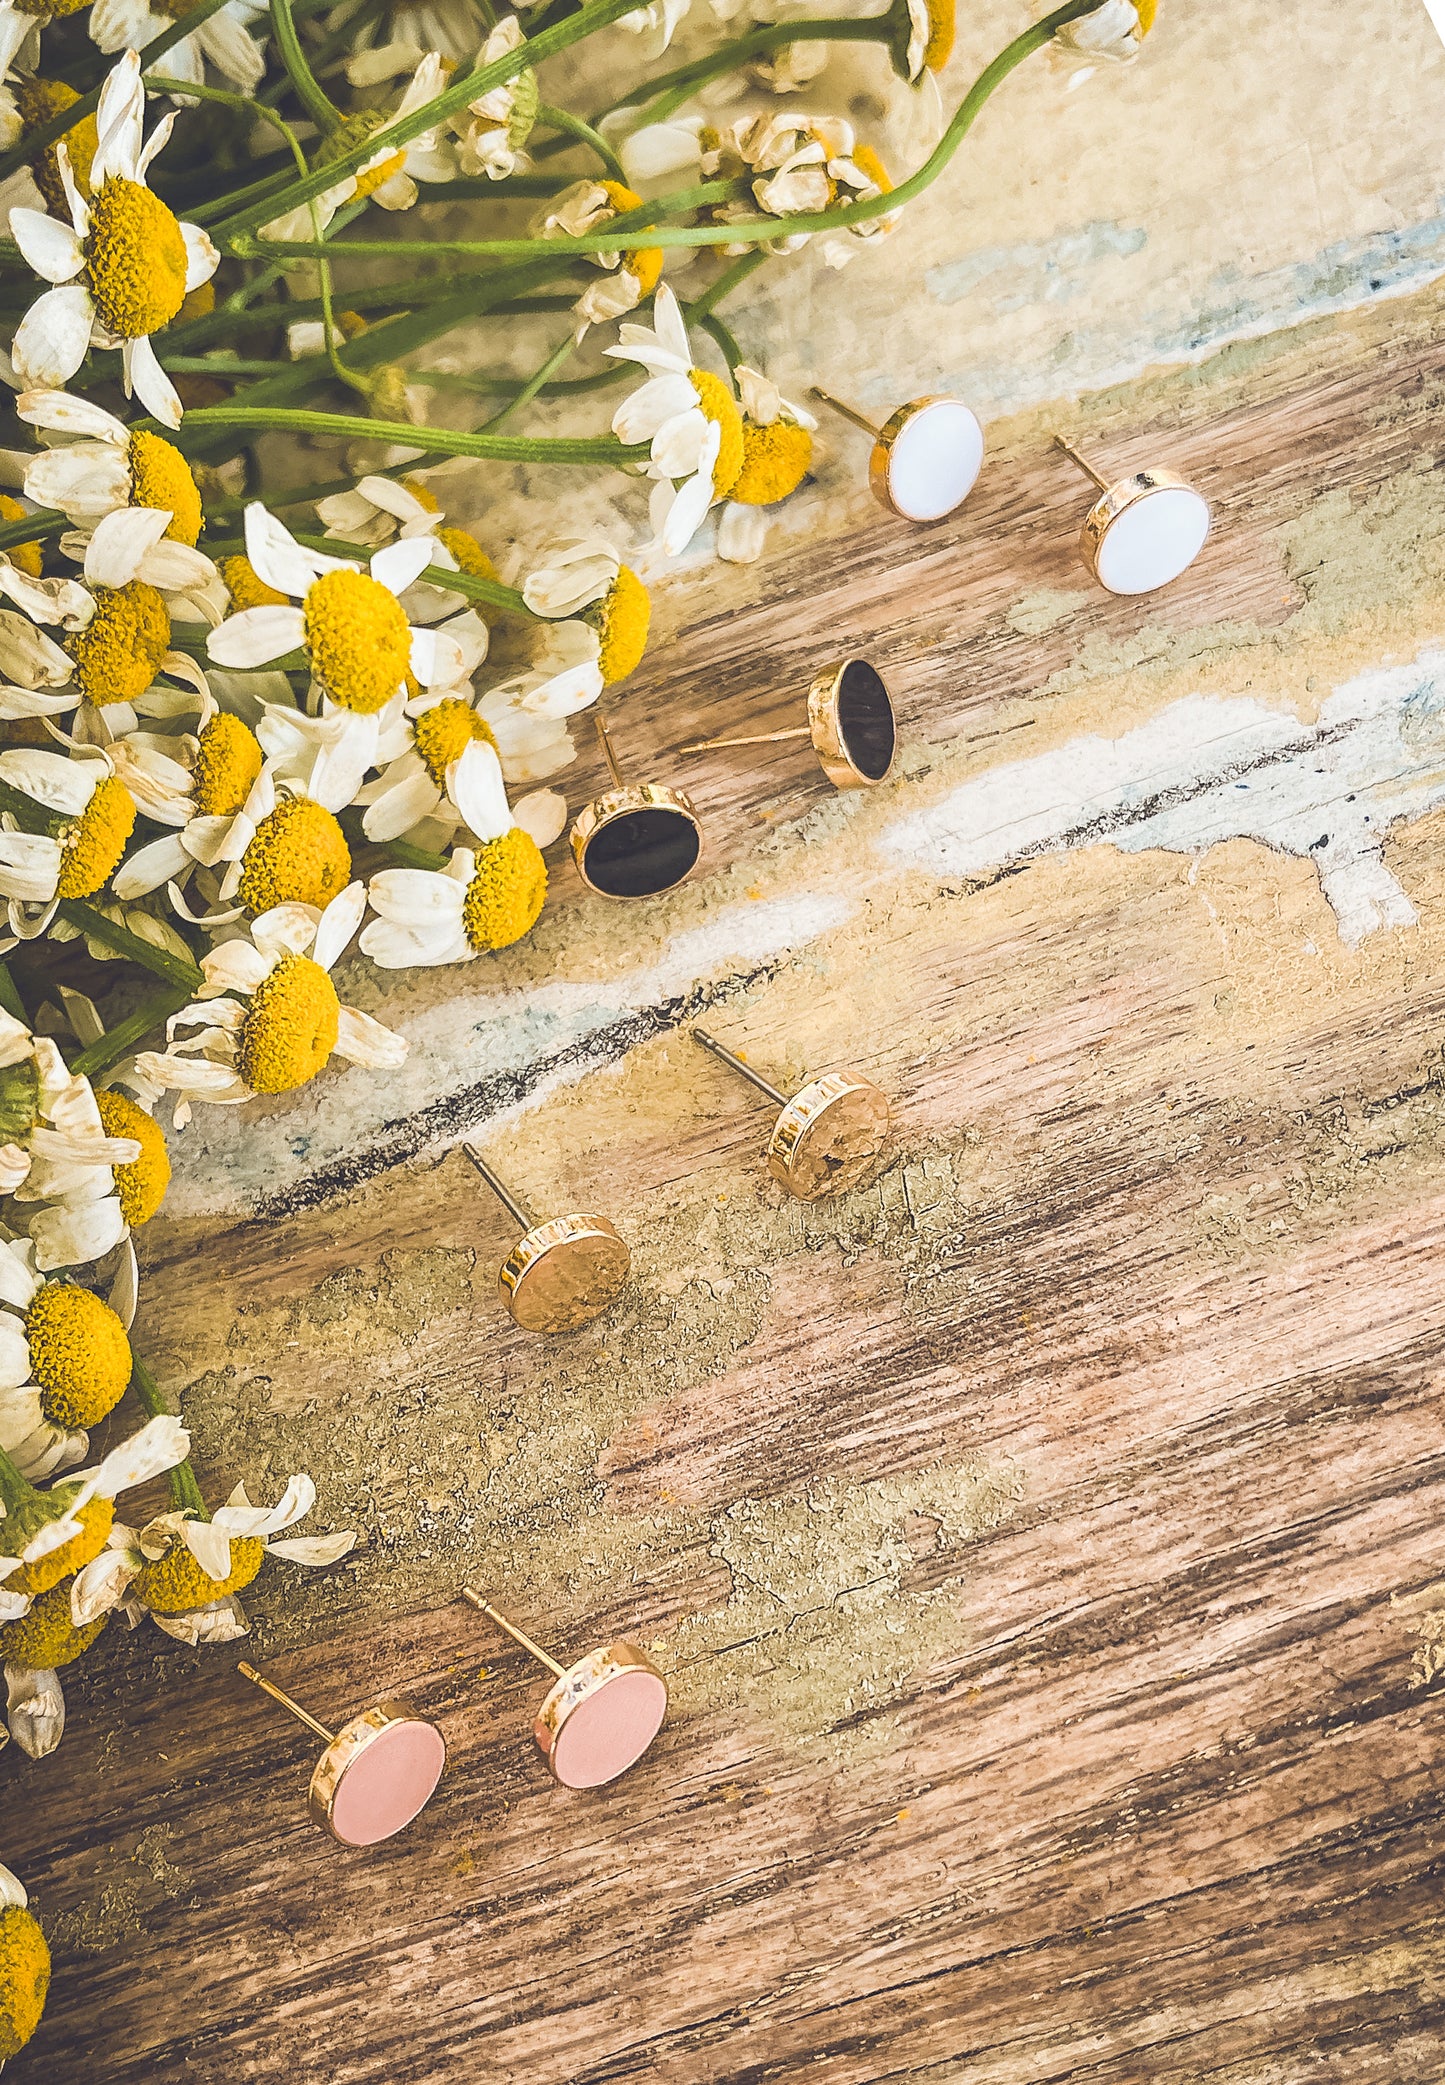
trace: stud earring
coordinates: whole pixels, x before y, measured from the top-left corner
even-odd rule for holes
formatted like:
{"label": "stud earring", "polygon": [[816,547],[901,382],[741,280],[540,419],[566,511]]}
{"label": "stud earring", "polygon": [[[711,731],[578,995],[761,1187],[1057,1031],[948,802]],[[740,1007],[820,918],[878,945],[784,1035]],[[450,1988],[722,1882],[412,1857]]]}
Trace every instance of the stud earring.
{"label": "stud earring", "polygon": [[1115,595],[1135,595],[1155,590],[1178,578],[1195,560],[1209,535],[1212,519],[1210,505],[1191,485],[1168,469],[1155,466],[1111,483],[1070,443],[1056,434],[1053,441],[1100,490],[1101,496],[1087,513],[1079,542],[1083,561],[1101,585]]}
{"label": "stud earring", "polygon": [[889,1101],[871,1081],[855,1071],[833,1071],[807,1083],[790,1100],[708,1033],[695,1026],[688,1031],[695,1040],[781,1108],[765,1154],[772,1177],[798,1199],[812,1200],[849,1191],[867,1177],[885,1143],[890,1121]]}
{"label": "stud earring", "polygon": [[617,1778],[645,1754],[663,1723],[669,1701],[665,1679],[639,1647],[623,1640],[595,1649],[565,1669],[472,1587],[463,1587],[461,1595],[556,1677],[533,1722],[533,1736],[554,1778],[563,1786],[580,1789],[599,1787]]}
{"label": "stud earring", "polygon": [[434,1792],[446,1759],[445,1741],[435,1724],[415,1716],[405,1703],[388,1699],[360,1713],[334,1734],[249,1663],[241,1662],[237,1670],[321,1738],[325,1747],[309,1781],[308,1807],[311,1819],[342,1844],[361,1847],[376,1844],[398,1833],[420,1813]]}
{"label": "stud earring", "polygon": [[943,395],[928,395],[900,406],[881,427],[815,384],[813,395],[874,439],[869,465],[869,485],[880,502],[899,518],[915,522],[931,522],[954,512],[965,500],[977,480],[984,456],[984,434],[977,416],[960,401]]}
{"label": "stud earring", "polygon": [[630,1249],[606,1217],[576,1212],[537,1223],[473,1147],[463,1142],[462,1151],[524,1232],[498,1272],[499,1300],[520,1327],[528,1331],[553,1334],[572,1332],[592,1322],[609,1308],[624,1287],[630,1268]]}
{"label": "stud earring", "polygon": [[620,900],[657,896],[683,882],[697,863],[701,850],[703,828],[686,794],[654,783],[627,785],[618,766],[602,715],[593,711],[597,735],[614,787],[585,806],[571,827],[570,844],[579,873],[588,888],[602,896]]}
{"label": "stud earring", "polygon": [[856,657],[817,675],[809,689],[806,725],[777,732],[691,743],[680,748],[681,754],[809,738],[825,775],[838,790],[872,787],[888,779],[896,748],[896,722],[889,693],[880,675],[868,661]]}

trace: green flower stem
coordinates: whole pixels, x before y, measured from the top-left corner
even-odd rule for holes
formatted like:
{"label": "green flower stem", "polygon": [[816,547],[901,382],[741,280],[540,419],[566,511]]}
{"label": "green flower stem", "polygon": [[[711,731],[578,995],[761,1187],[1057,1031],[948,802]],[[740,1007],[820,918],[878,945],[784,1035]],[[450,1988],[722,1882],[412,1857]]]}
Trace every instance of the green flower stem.
{"label": "green flower stem", "polygon": [[[0,157],[0,182],[34,159],[43,148],[57,141],[87,115],[94,113],[98,106],[103,82],[52,119],[27,134],[18,145]],[[225,4],[225,0],[198,0],[198,4],[172,22],[164,32],[143,48],[139,54],[143,73],[176,44],[199,27]]]}
{"label": "green flower stem", "polygon": [[[492,62],[452,81],[442,93],[386,129],[387,144],[399,149],[494,88],[505,84],[526,68],[534,67],[620,18],[632,9],[636,0],[588,0],[577,13]],[[223,222],[213,235],[233,239],[239,234],[254,230],[262,220],[301,205],[356,172],[376,149],[375,138],[365,139],[333,161],[291,185],[270,205],[250,205]],[[28,141],[21,159],[32,157],[33,143]],[[201,6],[211,7],[216,0],[201,0]],[[75,110],[66,112],[70,122],[75,121]],[[70,126],[62,120],[56,134]]]}
{"label": "green flower stem", "polygon": [[0,1008],[29,1028],[30,1021],[12,974],[7,963],[0,961]]}
{"label": "green flower stem", "polygon": [[[270,0],[270,13],[279,54],[299,100],[326,138],[342,129],[342,117],[313,75],[299,41],[289,0]],[[264,109],[267,116],[274,113],[268,109]]]}
{"label": "green flower stem", "polygon": [[[187,1458],[167,1472],[173,1501],[178,1510],[188,1510],[201,1520],[210,1520],[193,1466]],[[148,1417],[179,1416],[165,1400],[152,1374],[132,1346],[132,1366],[131,1387]]]}
{"label": "green flower stem", "polygon": [[737,369],[744,359],[742,349],[730,330],[715,313],[706,313],[699,323],[718,344],[728,365],[730,376],[734,376]]}
{"label": "green flower stem", "polygon": [[[648,222],[648,245],[690,247],[734,244],[751,238],[769,241],[850,228],[892,214],[927,189],[946,168],[990,96],[1019,64],[1049,43],[1059,28],[1097,10],[1101,0],[1071,0],[1022,32],[979,75],[929,157],[913,174],[886,193],[820,212],[757,218],[712,225],[672,226]],[[620,234],[654,211],[681,206],[682,198],[676,195],[647,205],[643,212],[622,213],[606,230],[545,242],[561,254],[583,254],[616,246]],[[435,250],[481,258],[518,258],[537,252],[542,242],[528,241],[440,242]],[[384,242],[358,242],[348,250],[359,253],[388,251]]]}
{"label": "green flower stem", "polygon": [[136,1009],[70,1061],[72,1073],[92,1079],[98,1078],[133,1053],[149,1036],[163,1029],[168,1018],[189,1002],[194,993],[176,986],[150,996]]}
{"label": "green flower stem", "polygon": [[20,520],[0,525],[0,552],[23,542],[49,539],[60,534],[71,525],[67,516],[57,511],[39,509]]}
{"label": "green flower stem", "polygon": [[578,343],[575,331],[570,331],[544,362],[499,411],[484,423],[484,431],[493,433],[538,394],[575,351]]}
{"label": "green flower stem", "polygon": [[[322,38],[312,54],[311,69],[314,75],[320,74],[330,63],[332,59],[354,47],[356,32],[386,11],[389,0],[362,0],[362,4],[353,10],[344,21]],[[260,105],[285,92],[285,82],[277,81],[256,98]]]}
{"label": "green flower stem", "polygon": [[204,974],[198,966],[142,939],[83,900],[62,900],[57,909],[60,916],[83,933],[147,969],[190,997],[204,984]]}
{"label": "green flower stem", "polygon": [[[0,1447],[0,1502],[4,1507],[4,1518],[8,1524],[41,1496],[4,1449]],[[17,1548],[0,1550],[0,1554],[13,1555],[18,1554],[23,1542]],[[26,1539],[33,1530],[23,1526],[20,1531]]]}
{"label": "green flower stem", "polygon": [[436,871],[446,869],[449,857],[418,847],[398,838],[384,843],[385,850],[403,866]]}
{"label": "green flower stem", "polygon": [[[705,82],[793,44],[810,41],[848,42],[861,41],[891,42],[900,34],[900,8],[895,4],[886,15],[861,19],[813,19],[773,23],[718,47],[707,54],[652,81],[640,100],[626,94],[593,116],[594,123],[618,107],[636,108],[643,122],[650,124],[662,121],[687,102]],[[903,8],[901,28],[906,43],[909,21]]]}
{"label": "green flower stem", "polygon": [[183,445],[188,431],[216,428],[281,431],[392,443],[427,452],[533,463],[624,465],[642,460],[649,453],[647,444],[625,445],[612,436],[589,438],[537,438],[489,435],[346,415],[236,403],[232,405],[192,410],[186,414],[179,435]]}
{"label": "green flower stem", "polygon": [[563,134],[567,139],[586,144],[599,158],[609,178],[630,188],[625,172],[614,150],[604,137],[587,122],[558,107],[545,103],[539,104],[536,114],[536,123]]}

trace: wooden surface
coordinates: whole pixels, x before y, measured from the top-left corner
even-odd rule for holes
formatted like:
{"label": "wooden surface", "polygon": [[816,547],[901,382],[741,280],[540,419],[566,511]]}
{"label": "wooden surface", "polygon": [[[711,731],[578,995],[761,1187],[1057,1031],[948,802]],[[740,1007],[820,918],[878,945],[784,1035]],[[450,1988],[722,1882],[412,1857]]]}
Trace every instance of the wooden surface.
{"label": "wooden surface", "polygon": [[[669,996],[589,1046],[598,1075],[549,1098],[556,1061],[529,1076],[539,1102],[494,1139],[527,1189],[623,1212],[643,1299],[614,1326],[545,1348],[505,1327],[490,1294],[507,1229],[438,1143],[529,1089],[482,1066],[452,1107],[426,1106],[253,1221],[177,1220],[146,1242],[145,1332],[195,1417],[208,1482],[228,1485],[257,1440],[325,1462],[322,1518],[363,1527],[356,1566],[313,1580],[272,1570],[257,1589],[255,1655],[324,1718],[402,1692],[445,1728],[451,1765],[427,1816],[392,1845],[363,1856],[331,1846],[303,1817],[312,1741],[240,1682],[230,1653],[104,1643],[71,1690],[72,1727],[50,1763],[4,1756],[7,1850],[57,1939],[52,2007],[16,2081],[527,2081],[976,2085],[1430,2081],[1445,2075],[1439,1705],[1415,1654],[1441,1578],[1445,897],[1437,813],[1391,839],[1421,925],[1344,949],[1310,863],[1234,841],[1198,862],[1095,843],[943,885],[913,871],[875,889],[827,948]],[[857,506],[838,537],[678,600],[678,630],[617,709],[619,750],[637,765],[694,735],[790,722],[819,648],[868,647],[894,683],[912,752],[891,816],[957,757],[987,765],[1063,729],[1125,727],[1196,676],[1290,701],[1445,629],[1435,534],[1399,516],[1432,499],[1444,357],[1427,299],[1095,402],[1084,424],[1123,467],[1163,454],[1218,497],[1220,528],[1194,574],[1154,603],[1088,599],[1034,635],[1008,620],[1021,598],[1082,590],[1072,535],[1088,500],[1036,426],[1003,430],[1000,458],[958,522],[909,533]],[[674,1714],[649,1760],[608,1793],[554,1790],[527,1737],[540,1679],[448,1595],[470,1573],[555,1647],[635,1630],[677,1674]],[[686,1012],[717,999],[713,1022],[772,1068],[852,1058],[897,1097],[898,1154],[878,1185],[830,1211],[790,1211],[756,1174],[764,1117],[675,1033]],[[833,803],[802,751],[779,746],[757,765],[710,755],[695,779],[719,882],[677,907],[848,874],[859,824],[794,845],[788,823]],[[560,874],[555,933],[602,932]],[[1323,514],[1337,534],[1311,564],[1300,528]]]}

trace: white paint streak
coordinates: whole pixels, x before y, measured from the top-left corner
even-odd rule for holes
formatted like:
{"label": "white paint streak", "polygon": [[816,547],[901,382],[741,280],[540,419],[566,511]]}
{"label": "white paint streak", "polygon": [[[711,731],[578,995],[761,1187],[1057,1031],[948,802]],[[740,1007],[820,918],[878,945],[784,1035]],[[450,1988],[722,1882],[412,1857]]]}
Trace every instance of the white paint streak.
{"label": "white paint streak", "polygon": [[1314,863],[1344,941],[1353,946],[1378,928],[1412,926],[1416,910],[1381,855],[1389,827],[1445,803],[1445,652],[1426,651],[1410,666],[1374,669],[1336,688],[1313,725],[1252,698],[1186,697],[1120,738],[1080,737],[1033,759],[998,767],[964,784],[936,805],[888,827],[879,842],[884,854],[947,876],[977,876],[1031,855],[1102,842],[1132,853],[1156,847],[1195,855],[1227,839],[1245,837]]}
{"label": "white paint streak", "polygon": [[[852,897],[814,890],[793,897],[726,908],[701,926],[678,933],[665,943],[655,961],[615,978],[579,983],[557,980],[509,991],[462,990],[409,1019],[385,1008],[387,1021],[407,1034],[412,1050],[402,1069],[385,1075],[355,1070],[331,1076],[268,1113],[197,1109],[196,1124],[171,1146],[178,1165],[166,1213],[186,1217],[241,1212],[372,1143],[389,1125],[493,1075],[519,1072],[580,1045],[580,1056],[544,1081],[547,1092],[581,1078],[606,1057],[603,1045],[590,1061],[585,1046],[620,1020],[708,982],[719,983],[800,947],[842,923],[855,907]],[[478,973],[474,968],[452,972],[458,987]]]}

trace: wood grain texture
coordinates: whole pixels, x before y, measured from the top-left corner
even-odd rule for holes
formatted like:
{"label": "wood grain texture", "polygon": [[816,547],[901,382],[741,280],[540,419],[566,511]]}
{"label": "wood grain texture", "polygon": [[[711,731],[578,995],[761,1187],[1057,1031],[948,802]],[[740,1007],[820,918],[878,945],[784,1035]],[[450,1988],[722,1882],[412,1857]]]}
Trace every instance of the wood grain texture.
{"label": "wood grain texture", "polygon": [[[323,1717],[399,1692],[443,1724],[451,1765],[423,1821],[365,1856],[334,1848],[303,1819],[311,1741],[238,1681],[228,1654],[111,1643],[72,1690],[72,1729],[41,1769],[6,1755],[7,1851],[58,1938],[52,2006],[16,2080],[410,2085],[442,2080],[867,2085],[1424,2085],[1445,2075],[1439,1699],[1413,1673],[1409,1599],[1443,1577],[1445,883],[1435,819],[1395,842],[1422,925],[1343,954],[1310,866],[1239,842],[1194,865],[1093,845],[944,892],[904,879],[827,950],[743,985],[736,1018],[763,1062],[852,1054],[898,1098],[898,1154],[877,1184],[834,1210],[791,1210],[755,1178],[764,1118],[674,1035],[682,1005],[596,1050],[602,1074],[497,1133],[528,1190],[626,1194],[639,1256],[668,1273],[618,1325],[542,1350],[498,1318],[490,1285],[508,1233],[420,1121],[336,1192],[325,1176],[262,1221],[179,1220],[146,1241],[146,1334],[197,1415],[208,1480],[231,1480],[224,1430],[240,1412],[275,1462],[309,1434],[368,1537],[356,1571],[257,1592],[258,1656]],[[1088,602],[1032,636],[1009,619],[1038,590],[1075,591],[1073,475],[1022,427],[960,521],[912,534],[858,509],[842,534],[737,579],[725,613],[691,598],[617,720],[629,758],[729,727],[790,722],[819,645],[868,649],[894,681],[924,788],[935,747],[1045,731],[1091,641],[1107,639],[1124,710],[1130,645],[1151,627],[1255,663],[1308,612],[1312,585],[1280,534],[1331,500],[1347,515],[1427,480],[1445,354],[1422,302],[1141,387],[1127,439],[1121,399],[1095,403],[1092,432],[1123,468],[1166,452],[1221,497],[1221,528],[1196,570],[1160,603]],[[645,1764],[600,1796],[554,1790],[527,1735],[539,1681],[448,1596],[466,1572],[480,1572],[556,1645],[638,1631],[677,1673],[677,1710]],[[752,874],[760,836],[829,804],[803,754],[776,747],[751,767],[716,754],[696,763],[715,866]],[[1406,606],[1386,598],[1308,638],[1322,675],[1445,629],[1445,590],[1432,567]],[[405,1522],[416,1493],[450,1484],[471,1518]],[[757,1638],[754,1577],[782,1619]]]}

